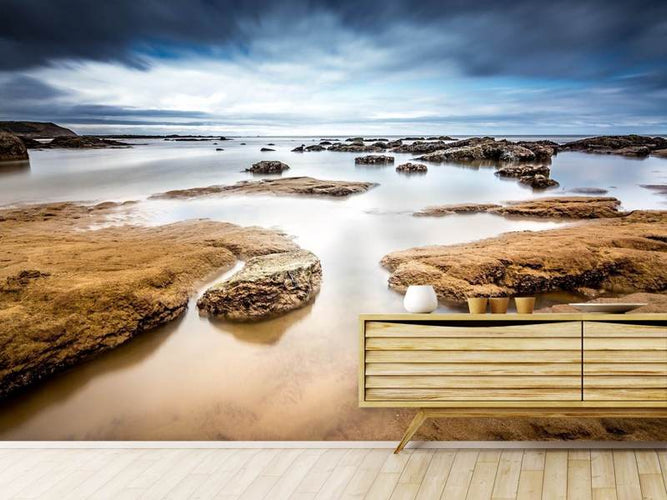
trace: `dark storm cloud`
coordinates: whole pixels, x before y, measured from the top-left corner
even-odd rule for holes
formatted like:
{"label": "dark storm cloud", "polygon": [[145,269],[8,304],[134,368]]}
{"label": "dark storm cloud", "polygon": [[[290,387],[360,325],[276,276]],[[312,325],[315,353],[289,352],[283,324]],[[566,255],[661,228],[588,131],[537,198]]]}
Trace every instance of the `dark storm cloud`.
{"label": "dark storm cloud", "polygon": [[[339,21],[340,27],[398,49],[412,44],[408,34],[430,29],[447,35],[448,43],[428,48],[397,51],[403,58],[395,62],[405,67],[454,61],[466,74],[485,76],[496,75],[575,78],[600,78],[618,73],[629,67],[665,71],[667,54],[667,1],[564,1],[524,0],[513,2],[489,1],[364,1],[354,2],[287,0],[278,2],[211,0],[118,0],[111,2],[83,0],[0,0],[0,68],[7,70],[34,67],[60,59],[116,61],[139,67],[147,63],[142,54],[168,56],[188,51],[205,53],[213,49],[244,51],[254,37],[268,35],[289,38],[302,21],[318,23],[318,15],[330,15]],[[320,39],[325,42],[328,35],[325,31]]]}

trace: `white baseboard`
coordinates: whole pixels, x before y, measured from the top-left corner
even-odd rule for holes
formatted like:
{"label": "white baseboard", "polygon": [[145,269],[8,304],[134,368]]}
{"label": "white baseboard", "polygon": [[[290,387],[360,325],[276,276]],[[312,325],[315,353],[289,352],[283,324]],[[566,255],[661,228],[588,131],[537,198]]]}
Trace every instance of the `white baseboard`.
{"label": "white baseboard", "polygon": [[[0,449],[89,449],[196,448],[218,449],[264,448],[395,448],[399,441],[0,441]],[[630,449],[667,449],[667,442],[662,441],[497,441],[411,441],[406,448],[437,449],[499,449]]]}

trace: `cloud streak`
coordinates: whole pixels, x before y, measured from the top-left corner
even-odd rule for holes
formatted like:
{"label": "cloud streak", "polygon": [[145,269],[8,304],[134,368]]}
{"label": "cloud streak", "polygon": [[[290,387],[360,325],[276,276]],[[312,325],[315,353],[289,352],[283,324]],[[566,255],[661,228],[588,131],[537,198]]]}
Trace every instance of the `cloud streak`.
{"label": "cloud streak", "polygon": [[289,0],[282,2],[197,0],[89,2],[84,0],[4,0],[0,27],[0,115],[4,118],[62,119],[68,123],[158,124],[164,122],[243,132],[332,131],[376,129],[384,124],[391,129],[413,130],[419,127],[450,133],[509,132],[567,130],[577,134],[594,129],[661,132],[667,129],[667,11],[665,2],[567,1],[465,2],[461,1],[387,2],[372,1],[348,2]]}

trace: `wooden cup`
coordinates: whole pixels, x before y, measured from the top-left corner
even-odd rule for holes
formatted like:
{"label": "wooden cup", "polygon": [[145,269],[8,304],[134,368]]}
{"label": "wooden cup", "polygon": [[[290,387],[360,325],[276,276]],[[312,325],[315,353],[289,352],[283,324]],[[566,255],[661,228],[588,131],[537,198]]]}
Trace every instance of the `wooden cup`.
{"label": "wooden cup", "polygon": [[516,309],[517,313],[522,314],[532,314],[534,310],[536,298],[534,297],[515,297],[514,302],[515,300]]}
{"label": "wooden cup", "polygon": [[486,312],[488,300],[486,297],[471,297],[467,299],[470,314],[485,314]]}
{"label": "wooden cup", "polygon": [[505,314],[507,311],[510,299],[507,297],[493,297],[489,299],[491,311],[492,314]]}

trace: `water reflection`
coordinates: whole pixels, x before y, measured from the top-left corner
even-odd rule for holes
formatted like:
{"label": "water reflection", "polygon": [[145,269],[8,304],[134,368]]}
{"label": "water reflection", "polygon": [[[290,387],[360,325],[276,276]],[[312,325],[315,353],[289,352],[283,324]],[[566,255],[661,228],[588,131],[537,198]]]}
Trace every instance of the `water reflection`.
{"label": "water reflection", "polygon": [[[362,411],[356,405],[358,313],[402,310],[402,296],[387,288],[387,273],[378,263],[389,252],[415,246],[469,242],[515,230],[542,230],[559,226],[558,222],[503,218],[484,213],[437,218],[413,217],[412,212],[430,205],[530,199],[544,194],[523,187],[513,180],[499,179],[487,165],[430,164],[427,175],[400,176],[393,168],[354,168],[355,153],[290,153],[295,143],[313,143],[309,139],[247,138],[225,142],[225,151],[217,153],[211,144],[141,140],[149,144],[128,150],[66,151],[34,151],[29,175],[7,175],[0,184],[0,203],[61,200],[142,200],[120,212],[118,222],[159,225],[198,217],[278,229],[294,237],[296,243],[318,255],[323,267],[322,289],[313,303],[290,314],[261,323],[235,324],[199,316],[194,296],[184,316],[9,400],[0,405],[0,437],[7,439],[393,439],[400,430],[395,411]],[[380,183],[365,194],[338,200],[265,196],[218,196],[189,200],[147,200],[148,195],[169,190],[229,183],[255,178],[242,170],[262,159],[281,160],[291,166],[288,175]],[[660,208],[664,199],[638,185],[661,183],[667,172],[667,161],[651,157],[641,161],[564,152],[553,159],[552,175],[562,186],[545,194],[562,194],[577,186],[604,187],[612,184],[625,209]],[[557,295],[540,298],[539,307],[571,298]],[[275,142],[275,153],[260,153],[258,145]],[[443,303],[439,311],[463,310],[459,304]],[[209,281],[214,283],[239,270],[241,265]],[[412,159],[413,155],[396,155],[395,165]]]}

